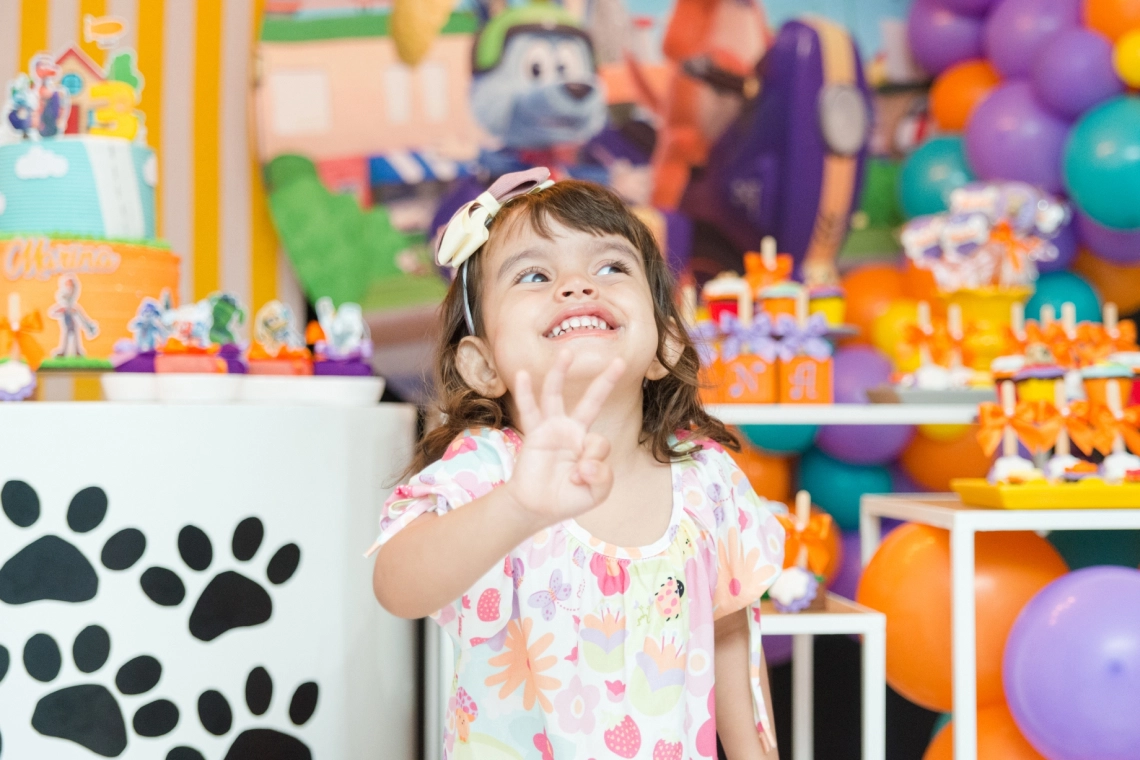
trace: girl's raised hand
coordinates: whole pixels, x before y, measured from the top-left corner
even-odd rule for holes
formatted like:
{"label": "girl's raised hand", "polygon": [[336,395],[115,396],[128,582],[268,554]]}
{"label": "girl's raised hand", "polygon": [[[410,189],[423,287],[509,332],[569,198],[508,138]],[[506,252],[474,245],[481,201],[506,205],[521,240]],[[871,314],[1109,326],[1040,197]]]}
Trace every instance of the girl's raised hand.
{"label": "girl's raised hand", "polygon": [[594,379],[572,413],[568,415],[564,409],[563,382],[572,359],[570,351],[563,351],[543,382],[541,405],[536,401],[528,372],[520,371],[516,383],[516,405],[525,439],[511,478],[506,485],[517,504],[546,525],[551,525],[586,512],[598,505],[608,496],[613,482],[613,473],[607,461],[611,445],[605,438],[588,431],[625,368],[621,359],[615,359],[605,371]]}

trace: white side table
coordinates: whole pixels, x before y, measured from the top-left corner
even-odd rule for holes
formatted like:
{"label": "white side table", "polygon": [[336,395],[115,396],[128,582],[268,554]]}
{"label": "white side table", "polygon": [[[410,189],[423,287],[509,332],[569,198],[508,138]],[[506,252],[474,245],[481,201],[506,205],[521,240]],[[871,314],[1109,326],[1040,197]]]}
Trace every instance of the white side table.
{"label": "white side table", "polygon": [[949,530],[951,559],[952,678],[953,700],[954,760],[976,760],[977,750],[976,659],[976,630],[974,576],[975,554],[975,533],[982,531],[1026,531],[1140,529],[1140,510],[1116,509],[1042,510],[1008,510],[981,508],[964,505],[956,494],[896,494],[892,495],[866,495],[862,498],[860,531],[864,566],[869,562],[881,540],[881,517],[887,517],[925,524]]}
{"label": "white side table", "polygon": [[813,734],[813,636],[825,634],[861,634],[863,638],[862,685],[862,760],[883,760],[885,753],[885,615],[828,592],[825,610],[785,614],[778,613],[768,601],[763,604],[761,616],[761,635],[793,635],[792,684],[793,760],[810,760],[814,757]]}

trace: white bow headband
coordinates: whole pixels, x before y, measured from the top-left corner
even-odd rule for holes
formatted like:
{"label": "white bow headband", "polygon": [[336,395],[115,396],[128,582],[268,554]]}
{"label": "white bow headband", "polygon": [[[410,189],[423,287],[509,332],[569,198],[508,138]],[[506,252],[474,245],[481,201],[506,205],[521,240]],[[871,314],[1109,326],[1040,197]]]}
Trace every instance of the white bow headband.
{"label": "white bow headband", "polygon": [[502,176],[474,200],[465,204],[458,209],[437,237],[436,248],[436,263],[441,266],[449,266],[459,271],[462,281],[466,325],[469,333],[474,336],[475,332],[468,296],[466,262],[489,238],[488,225],[505,203],[515,197],[544,189],[554,184],[550,177],[550,171],[543,166],[524,171],[511,173]]}

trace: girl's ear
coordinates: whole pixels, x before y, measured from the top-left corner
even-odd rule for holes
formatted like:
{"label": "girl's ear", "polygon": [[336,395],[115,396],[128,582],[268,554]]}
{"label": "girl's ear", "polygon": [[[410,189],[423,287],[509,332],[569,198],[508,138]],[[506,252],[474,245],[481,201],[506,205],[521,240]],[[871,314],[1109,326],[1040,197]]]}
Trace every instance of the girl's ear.
{"label": "girl's ear", "polygon": [[482,396],[489,398],[498,398],[504,395],[507,389],[495,366],[491,349],[481,337],[465,336],[457,347],[456,366],[465,383]]}
{"label": "girl's ear", "polygon": [[665,365],[655,356],[646,373],[646,380],[655,381],[665,377],[680,358],[683,350],[683,345],[677,331],[679,328],[671,317],[666,332],[661,353],[665,360]]}

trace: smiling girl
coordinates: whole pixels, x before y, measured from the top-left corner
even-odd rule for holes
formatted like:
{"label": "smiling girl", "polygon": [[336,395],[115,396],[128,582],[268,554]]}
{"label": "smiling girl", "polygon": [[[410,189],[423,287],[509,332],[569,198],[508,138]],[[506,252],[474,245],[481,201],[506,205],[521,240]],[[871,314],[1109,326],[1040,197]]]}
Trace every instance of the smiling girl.
{"label": "smiling girl", "polygon": [[674,304],[672,278],[649,230],[612,193],[597,185],[573,181],[551,184],[544,168],[505,176],[455,215],[439,239],[437,260],[458,270],[443,306],[436,389],[443,422],[419,442],[409,484],[399,487],[384,507],[373,579],[375,594],[384,608],[404,618],[432,616],[457,643],[456,669],[445,737],[445,758],[642,758],[650,760],[715,757],[718,732],[729,760],[776,757],[759,636],[759,599],[782,567],[783,531],[724,449],[737,444],[721,423],[704,413],[697,398],[699,361]]}

